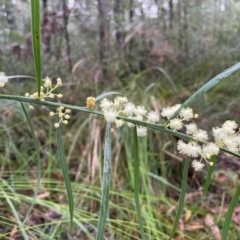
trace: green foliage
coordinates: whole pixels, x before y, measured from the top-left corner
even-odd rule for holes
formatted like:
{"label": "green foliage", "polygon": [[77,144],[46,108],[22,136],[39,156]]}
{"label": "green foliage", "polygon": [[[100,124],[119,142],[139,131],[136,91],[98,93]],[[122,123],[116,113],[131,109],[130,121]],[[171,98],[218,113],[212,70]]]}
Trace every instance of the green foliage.
{"label": "green foliage", "polygon": [[181,192],[179,200],[179,204],[177,212],[174,223],[172,231],[170,235],[169,240],[174,236],[175,232],[176,231],[179,224],[179,221],[184,208],[185,196],[187,188],[188,171],[189,171],[190,158],[188,156],[185,160],[183,174],[182,185]]}
{"label": "green foliage", "polygon": [[133,164],[134,170],[134,187],[135,199],[136,209],[138,220],[141,235],[141,239],[145,240],[146,238],[144,232],[144,230],[142,218],[140,205],[139,194],[139,151],[138,142],[137,129],[138,128],[134,127],[134,145],[133,150],[134,166]]}
{"label": "green foliage", "polygon": [[70,180],[65,156],[63,143],[62,138],[62,134],[61,127],[58,127],[56,133],[57,131],[57,135],[58,151],[59,161],[63,175],[67,193],[68,199],[69,208],[69,212],[71,224],[73,224],[74,205],[71,184]]}
{"label": "green foliage", "polygon": [[232,219],[232,217],[234,210],[237,205],[240,195],[240,186],[239,186],[236,191],[229,205],[228,211],[226,215],[223,227],[222,234],[222,239],[228,239],[229,233],[230,224]]}
{"label": "green foliage", "polygon": [[210,160],[213,164],[214,165],[210,166],[209,167],[206,180],[204,187],[204,190],[203,193],[205,197],[208,193],[209,189],[209,188],[211,181],[213,171],[215,166],[216,160],[216,156],[211,156],[211,160]]}
{"label": "green foliage", "polygon": [[[210,230],[182,232],[177,230],[181,217],[188,224],[195,221],[202,221],[211,209],[224,203],[226,194],[232,198],[225,220],[223,213],[217,216],[217,225],[222,228],[222,239],[235,239],[238,230],[234,224],[229,225],[240,194],[238,178],[233,169],[227,172],[234,190],[230,191],[228,186],[219,182],[218,175],[213,173],[213,167],[217,168],[218,160],[214,166],[209,167],[204,188],[204,196],[192,202],[183,203],[187,191],[195,191],[203,181],[203,175],[196,174],[187,189],[187,176],[192,177],[192,171],[188,169],[189,159],[185,160],[183,179],[181,175],[183,158],[175,153],[177,137],[191,142],[192,137],[169,129],[162,124],[151,124],[146,122],[119,117],[125,121],[153,130],[144,140],[138,140],[135,128],[133,137],[128,128],[111,133],[111,126],[108,122],[105,132],[104,156],[102,156],[102,141],[103,123],[93,115],[103,116],[102,112],[81,107],[88,95],[97,96],[97,101],[105,97],[121,93],[139,103],[159,110],[164,106],[183,102],[183,107],[193,105],[205,119],[200,124],[209,129],[224,120],[239,116],[238,106],[239,72],[240,68],[238,47],[239,39],[238,18],[240,5],[224,4],[220,1],[201,1],[193,2],[179,1],[173,4],[173,9],[164,6],[162,1],[155,1],[158,10],[157,17],[152,16],[142,2],[134,2],[136,9],[141,9],[141,16],[134,14],[129,20],[124,17],[130,15],[133,6],[122,5],[121,1],[114,1],[114,19],[108,19],[104,22],[113,24],[98,30],[98,11],[111,12],[108,3],[103,10],[96,4],[90,1],[84,6],[77,4],[71,9],[56,1],[51,1],[46,9],[42,6],[43,12],[40,20],[40,2],[31,0],[31,5],[26,1],[20,1],[21,10],[10,1],[2,5],[0,17],[1,25],[0,70],[15,76],[10,77],[11,83],[0,94],[2,113],[0,149],[1,173],[0,190],[3,196],[0,201],[2,207],[0,217],[0,239],[10,238],[10,234],[27,239],[33,238],[44,239],[64,239],[71,238],[94,239],[112,238],[117,239],[167,239],[179,234],[188,239],[210,239]],[[37,90],[39,94],[42,78],[42,73],[46,75],[69,79],[64,87],[68,94],[63,101],[67,104],[22,97],[26,90],[36,89],[30,81],[21,81],[32,75],[36,75]],[[46,118],[46,111],[61,106],[75,111],[67,130],[58,128],[56,139],[51,120]],[[31,119],[29,112],[22,103],[34,104],[46,108],[36,110],[36,116]],[[207,195],[216,185],[222,193],[222,200]],[[97,42],[100,30],[104,31],[105,40]],[[221,150],[239,158],[238,154],[222,148]],[[122,36],[118,39],[108,29],[112,29]],[[103,176],[98,168],[103,157]],[[98,53],[102,46],[104,50],[104,56]],[[227,8],[220,11],[221,3]],[[102,178],[102,189],[98,180]],[[191,212],[191,216],[187,217],[187,210]],[[21,102],[21,108],[14,102]],[[34,60],[35,72],[32,66]],[[204,201],[206,207],[200,204]],[[72,224],[69,229],[69,219]]]}
{"label": "green foliage", "polygon": [[110,172],[111,174],[111,158],[112,160],[111,153],[111,124],[107,122],[105,137],[104,159],[103,164],[103,168],[102,173],[103,171],[102,190],[101,205],[99,218],[97,236],[97,240],[102,240],[104,237],[105,225],[108,214],[109,199],[109,195],[111,179]]}
{"label": "green foliage", "polygon": [[36,72],[36,82],[38,93],[39,97],[40,96],[41,76],[41,47],[40,43],[41,39],[40,30],[40,4],[38,0],[31,0],[31,26],[33,49],[34,60]]}

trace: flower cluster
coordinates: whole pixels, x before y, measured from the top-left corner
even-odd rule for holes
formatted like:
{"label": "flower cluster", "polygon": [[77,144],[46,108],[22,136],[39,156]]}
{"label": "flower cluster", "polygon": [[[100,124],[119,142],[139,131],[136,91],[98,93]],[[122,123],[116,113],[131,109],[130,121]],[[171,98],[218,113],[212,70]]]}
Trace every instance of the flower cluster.
{"label": "flower cluster", "polygon": [[52,99],[56,97],[58,98],[62,98],[64,96],[61,94],[54,94],[53,91],[57,88],[61,86],[62,86],[62,81],[59,77],[57,80],[57,82],[55,86],[53,86],[52,81],[49,77],[45,77],[47,78],[43,79],[44,84],[41,86],[40,90],[40,95],[38,95],[38,92],[36,92],[32,94],[26,93],[25,96],[27,97],[39,99],[39,100],[44,101],[46,97],[47,98],[52,98]]}
{"label": "flower cluster", "polygon": [[[56,97],[58,98],[62,98],[64,96],[61,94],[57,94],[53,93],[54,90],[61,86],[62,86],[62,81],[59,77],[57,80],[57,82],[54,86],[52,83],[52,81],[49,77],[45,77],[47,78],[43,79],[43,84],[40,89],[40,95],[38,95],[38,92],[36,92],[32,94],[26,93],[25,96],[28,97],[38,99],[42,101],[45,101],[45,98],[52,98],[52,99]],[[66,124],[68,124],[68,120],[70,119],[70,115],[68,114],[72,111],[69,109],[64,109],[63,105],[62,107],[61,105],[59,108],[58,106],[56,113],[52,111],[49,114],[50,118],[51,117],[58,114],[60,121],[54,124],[55,128],[57,128],[59,127],[61,123]],[[33,106],[29,104],[29,108],[31,109],[35,109],[34,108]]]}
{"label": "flower cluster", "polygon": [[97,98],[92,97],[88,97],[86,103],[87,108],[89,109],[93,109],[95,107],[96,99]]}
{"label": "flower cluster", "polygon": [[[204,160],[211,165],[214,163],[210,162],[209,161],[212,155],[217,155],[219,152],[219,147],[214,143],[205,143],[208,139],[208,135],[206,131],[198,128],[196,124],[192,123],[184,124],[184,122],[188,122],[194,118],[198,118],[198,115],[193,113],[193,110],[190,108],[184,108],[180,110],[179,114],[176,118],[170,119],[174,114],[182,105],[178,104],[176,106],[164,108],[161,114],[162,116],[167,118],[168,120],[171,119],[168,124],[168,126],[175,131],[181,130],[184,126],[186,130],[186,134],[192,136],[193,140],[187,143],[182,140],[178,140],[177,148],[179,152],[190,157],[194,158],[192,165],[195,171],[199,171],[203,169],[204,165],[201,160]],[[199,161],[195,158],[201,157]]]}
{"label": "flower cluster", "polygon": [[[143,106],[139,105],[140,106],[135,106],[132,102],[128,102],[128,99],[125,97],[118,97],[111,101],[105,98],[101,101],[100,106],[100,107],[103,112],[106,121],[112,123],[114,122],[117,128],[121,127],[124,125],[124,121],[120,119],[118,119],[118,116],[122,116],[141,121],[145,120],[150,123],[157,123],[159,120],[159,115],[156,111],[152,111],[148,112],[147,111]],[[140,137],[144,137],[147,133],[147,127],[137,126],[137,135]],[[134,126],[134,124],[130,123],[126,123],[130,127]]]}
{"label": "flower cluster", "polygon": [[[179,152],[193,158],[192,165],[195,171],[202,171],[205,162],[212,166],[213,164],[210,160],[212,155],[217,155],[219,152],[221,147],[228,149],[230,151],[237,153],[240,151],[240,132],[237,131],[238,125],[233,121],[228,120],[223,124],[221,128],[213,128],[213,135],[216,142],[208,142],[208,134],[205,130],[199,129],[195,123],[190,122],[193,118],[198,118],[198,114],[194,114],[192,109],[188,107],[181,109],[176,117],[172,118],[182,105],[178,104],[171,107],[162,108],[161,116],[168,120],[165,125],[174,131],[178,131],[184,128],[186,134],[190,136],[192,140],[188,142],[181,140],[178,141],[177,148]],[[107,122],[115,123],[117,128],[123,126],[124,121],[118,117],[122,116],[141,121],[146,121],[153,124],[157,123],[159,120],[159,114],[155,111],[148,112],[143,106],[136,106],[132,103],[125,97],[116,97],[113,102],[105,98],[101,101],[100,106],[101,109]],[[139,137],[147,135],[147,128],[142,126],[137,126],[137,133]],[[87,100],[87,105],[90,109],[92,99],[90,96]],[[134,124],[129,122],[126,124],[130,127],[134,126]],[[95,107],[95,100],[93,105]]]}
{"label": "flower cluster", "polygon": [[216,144],[220,147],[226,148],[227,149],[233,152],[238,153],[240,150],[240,135],[237,123],[235,121],[227,120],[223,125],[222,123],[222,127],[213,128],[213,135],[215,139]]}
{"label": "flower cluster", "polygon": [[213,128],[212,131],[215,143],[212,142],[203,144],[200,145],[199,141],[202,142],[206,142],[208,138],[207,132],[203,130],[197,128],[197,126],[193,123],[186,125],[186,133],[194,138],[195,142],[184,143],[181,139],[180,141],[179,139],[177,149],[178,147],[179,152],[184,154],[188,156],[196,158],[196,157],[200,156],[200,161],[194,160],[192,165],[196,171],[201,171],[204,166],[201,161],[203,159],[211,165],[213,164],[208,162],[212,155],[218,155],[220,147],[225,148],[230,151],[235,153],[239,153],[240,149],[240,135],[237,123],[234,121],[228,120],[222,124],[222,127]]}
{"label": "flower cluster", "polygon": [[57,114],[58,115],[60,120],[58,120],[60,121],[54,124],[55,128],[58,128],[60,125],[60,123],[67,124],[68,124],[68,119],[70,119],[70,117],[69,113],[71,113],[71,110],[69,109],[65,109],[63,108],[65,107],[61,106],[57,108],[57,112],[55,114],[52,110],[49,114],[51,117]]}
{"label": "flower cluster", "polygon": [[161,115],[162,116],[168,119],[168,120],[171,119],[169,122],[168,126],[173,130],[176,131],[181,130],[184,124],[182,123],[185,121],[189,121],[194,118],[198,118],[198,115],[193,113],[193,110],[190,108],[183,108],[179,113],[179,117],[177,118],[172,119],[171,118],[174,114],[181,106],[182,105],[178,104],[171,107],[163,108]]}
{"label": "flower cluster", "polygon": [[202,144],[202,145],[197,142],[193,141],[186,143],[182,140],[179,140],[178,143],[177,148],[179,152],[188,156],[191,157],[195,158],[200,157],[200,161],[199,161],[196,159],[193,160],[192,165],[196,172],[197,171],[201,171],[204,166],[204,163],[203,165],[202,160],[204,160],[211,165],[213,165],[213,163],[208,161],[211,157],[213,155],[217,155],[219,152],[219,148],[216,144],[211,142],[212,143]]}
{"label": "flower cluster", "polygon": [[0,87],[4,87],[7,82],[8,82],[8,78],[4,72],[0,72]]}

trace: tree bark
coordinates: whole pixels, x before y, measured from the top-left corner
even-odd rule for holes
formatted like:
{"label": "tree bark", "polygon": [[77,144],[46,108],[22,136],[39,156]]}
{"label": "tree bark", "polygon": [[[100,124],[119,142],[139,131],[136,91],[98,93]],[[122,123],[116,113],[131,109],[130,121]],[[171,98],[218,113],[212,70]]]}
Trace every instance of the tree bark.
{"label": "tree bark", "polygon": [[169,18],[169,26],[171,30],[172,28],[173,20],[174,16],[173,9],[173,1],[171,0],[169,0],[169,15],[170,13]]}
{"label": "tree bark", "polygon": [[108,53],[107,48],[107,40],[108,34],[107,11],[107,0],[97,0],[98,4],[99,18],[99,55],[100,63],[102,64],[104,72],[106,71],[106,67],[105,69],[107,58]]}
{"label": "tree bark", "polygon": [[113,8],[114,14],[115,28],[116,34],[115,34],[118,51],[120,50],[123,40],[122,24],[124,19],[123,8],[123,4],[122,0],[115,0],[114,5],[114,10]]}
{"label": "tree bark", "polygon": [[70,41],[67,27],[68,25],[69,14],[69,10],[68,8],[65,0],[62,0],[63,7],[62,5],[63,11],[64,28],[64,29],[66,45],[67,59],[69,67],[69,71],[71,72],[72,67],[71,54]]}
{"label": "tree bark", "polygon": [[184,44],[185,54],[187,58],[189,54],[188,41],[187,37],[188,33],[188,16],[187,1],[184,1],[183,9],[184,15],[184,26],[183,24],[184,32]]}

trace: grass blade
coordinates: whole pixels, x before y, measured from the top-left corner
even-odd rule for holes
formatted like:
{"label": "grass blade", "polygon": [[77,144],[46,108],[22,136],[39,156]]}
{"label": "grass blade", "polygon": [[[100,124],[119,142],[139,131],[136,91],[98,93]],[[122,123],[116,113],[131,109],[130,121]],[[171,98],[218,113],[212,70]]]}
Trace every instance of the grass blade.
{"label": "grass blade", "polygon": [[24,106],[22,102],[21,101],[21,105],[25,116],[30,129],[30,130],[33,140],[36,151],[37,159],[37,165],[38,169],[37,180],[37,184],[36,189],[34,194],[32,203],[31,203],[30,207],[29,207],[24,220],[23,223],[24,224],[28,218],[28,217],[32,210],[36,201],[37,196],[40,188],[41,178],[41,164],[40,151],[38,142],[35,134],[34,131],[32,124]]}
{"label": "grass blade", "polygon": [[139,196],[139,158],[138,154],[139,150],[138,143],[137,130],[135,125],[134,130],[134,147],[133,151],[134,163],[134,192],[136,209],[140,231],[141,235],[141,239],[144,240],[146,239],[145,236],[142,219],[141,212]]}
{"label": "grass blade", "polygon": [[70,180],[67,166],[66,161],[64,150],[63,142],[61,136],[62,138],[62,134],[61,127],[58,127],[56,130],[57,134],[58,152],[59,157],[59,161],[62,172],[64,179],[64,181],[66,188],[68,198],[69,212],[71,224],[73,223],[73,215],[74,207],[72,191],[71,184]]}
{"label": "grass blade", "polygon": [[184,206],[186,190],[187,186],[188,172],[189,167],[190,159],[189,157],[186,157],[184,167],[182,183],[181,193],[180,195],[179,204],[173,228],[169,238],[169,240],[172,238],[178,226],[179,222]]}
{"label": "grass blade", "polygon": [[175,93],[179,93],[178,92],[177,88],[174,82],[170,76],[163,68],[159,67],[153,67],[153,69],[156,69],[163,73],[165,77],[166,77],[173,89]]}
{"label": "grass blade", "polygon": [[189,106],[200,97],[202,96],[209,90],[219,83],[219,82],[240,69],[240,62],[227,69],[221,73],[210,80],[193,94],[192,96],[188,98],[174,114],[171,118],[171,119],[175,118],[183,107],[187,107]]}
{"label": "grass blade", "polygon": [[133,79],[132,79],[130,84],[134,84],[137,79],[141,77],[145,74],[151,71],[156,69],[162,73],[163,73],[163,74],[167,79],[172,87],[174,92],[176,93],[178,92],[177,88],[175,84],[168,73],[162,68],[158,67],[151,67],[153,68],[149,68],[142,71],[135,75]]}
{"label": "grass blade", "polygon": [[[5,189],[1,189],[1,193],[5,196],[4,197],[6,200],[8,204],[11,209],[12,213],[15,218],[16,222],[18,225],[19,229],[21,232],[24,240],[29,240],[29,238],[24,227],[24,225],[21,221],[19,217],[19,214],[15,208],[11,200],[8,196],[4,190]],[[8,186],[7,182],[3,179],[1,179],[1,181],[4,185],[8,187]]]}
{"label": "grass blade", "polygon": [[106,220],[108,213],[109,197],[110,183],[111,163],[111,123],[107,123],[106,127],[105,138],[104,156],[103,169],[103,173],[102,192],[101,203],[100,212],[100,216],[98,224],[97,240],[102,240],[104,235],[105,226]]}
{"label": "grass blade", "polygon": [[40,94],[41,80],[41,46],[40,39],[41,41],[40,32],[40,7],[39,0],[31,0],[31,27],[32,39],[33,51],[34,59],[36,74],[36,82],[37,86],[38,94]]}
{"label": "grass blade", "polygon": [[119,92],[118,92],[110,91],[112,92],[107,92],[103,93],[96,97],[96,101],[99,101],[104,98],[108,96],[117,95],[123,95]]}
{"label": "grass blade", "polygon": [[206,196],[208,193],[209,188],[211,180],[212,175],[214,168],[216,160],[216,155],[212,156],[211,157],[210,163],[211,162],[213,162],[213,165],[211,166],[209,166],[206,180],[204,187],[203,195]]}
{"label": "grass blade", "polygon": [[232,217],[233,213],[234,210],[238,202],[238,200],[240,196],[240,186],[239,186],[234,195],[230,203],[225,219],[223,226],[222,235],[222,239],[227,240],[228,238],[228,233]]}

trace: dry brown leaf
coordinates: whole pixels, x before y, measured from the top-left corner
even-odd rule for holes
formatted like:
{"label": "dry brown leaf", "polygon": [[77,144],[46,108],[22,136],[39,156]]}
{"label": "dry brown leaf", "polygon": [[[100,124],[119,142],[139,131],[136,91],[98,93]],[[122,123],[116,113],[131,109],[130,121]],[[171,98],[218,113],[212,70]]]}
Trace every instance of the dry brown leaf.
{"label": "dry brown leaf", "polygon": [[62,215],[52,210],[51,210],[46,213],[45,214],[48,218],[53,219],[58,219],[62,217]]}
{"label": "dry brown leaf", "polygon": [[4,107],[3,115],[7,117],[11,117],[13,113],[13,109],[11,105],[9,107],[8,105],[5,109]]}
{"label": "dry brown leaf", "polygon": [[202,196],[203,192],[201,191],[197,191],[195,192],[194,192],[186,194],[185,199],[186,201],[191,199],[195,197],[199,197]]}
{"label": "dry brown leaf", "polygon": [[205,226],[201,224],[198,222],[192,222],[191,225],[187,224],[186,226],[185,224],[185,230],[188,231],[194,231],[204,229]]}
{"label": "dry brown leaf", "polygon": [[182,233],[185,229],[185,224],[183,220],[181,218],[179,221],[179,229]]}
{"label": "dry brown leaf", "polygon": [[210,227],[211,230],[213,235],[214,236],[216,240],[221,240],[221,236],[219,228],[215,225],[213,217],[209,214],[207,214],[204,220],[206,226]]}
{"label": "dry brown leaf", "polygon": [[78,60],[73,66],[72,69],[72,73],[74,73],[78,67],[79,67],[85,63],[87,59],[82,59]]}
{"label": "dry brown leaf", "polygon": [[54,179],[59,180],[63,180],[63,175],[61,173],[57,172],[51,172],[51,175]]}
{"label": "dry brown leaf", "polygon": [[223,173],[219,173],[221,174],[218,174],[217,180],[220,182],[224,182],[229,181],[229,177],[225,174]]}
{"label": "dry brown leaf", "polygon": [[16,225],[15,224],[11,231],[10,236],[10,238],[13,238],[16,234],[18,231],[18,226]]}
{"label": "dry brown leaf", "polygon": [[186,209],[185,212],[185,220],[184,218],[185,222],[189,220],[192,214],[192,211],[188,209]]}
{"label": "dry brown leaf", "polygon": [[239,206],[235,208],[234,211],[232,218],[232,219],[236,224],[240,225],[240,207]]}
{"label": "dry brown leaf", "polygon": [[38,194],[37,199],[42,199],[46,198],[50,196],[50,192],[46,191],[43,192]]}

